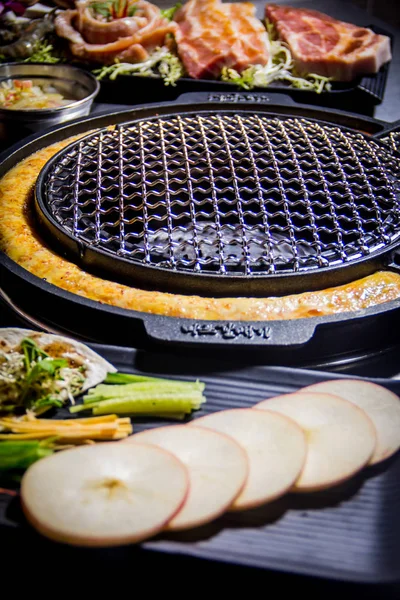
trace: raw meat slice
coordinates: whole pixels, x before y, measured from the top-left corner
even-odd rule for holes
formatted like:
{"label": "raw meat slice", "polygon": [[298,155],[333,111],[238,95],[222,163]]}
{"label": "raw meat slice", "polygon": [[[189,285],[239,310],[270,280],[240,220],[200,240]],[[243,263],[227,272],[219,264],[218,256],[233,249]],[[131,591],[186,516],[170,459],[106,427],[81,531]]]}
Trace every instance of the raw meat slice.
{"label": "raw meat slice", "polygon": [[262,23],[255,16],[255,6],[250,3],[223,4],[220,0],[189,0],[178,12],[175,17],[179,27],[175,35],[178,49],[178,53],[189,75],[194,78],[211,77],[218,77],[224,66],[231,67],[240,72],[251,65],[258,64],[265,65],[268,61],[269,54],[267,33]]}
{"label": "raw meat slice", "polygon": [[84,0],[76,3],[77,9],[63,11],[55,19],[56,33],[70,42],[70,48],[73,55],[84,60],[96,61],[105,64],[112,64],[117,59],[121,61],[136,63],[146,60],[151,52],[166,43],[167,34],[172,33],[177,29],[177,25],[162,17],[158,7],[144,0],[130,1],[127,6],[133,5],[136,10],[133,16],[113,19],[108,22],[94,16],[90,8],[92,1]]}
{"label": "raw meat slice", "polygon": [[337,20],[322,13],[312,10],[269,4],[266,8],[266,18],[275,25],[280,38],[288,44],[297,68],[302,73],[314,73],[332,78],[339,81],[350,81],[363,74],[374,73],[378,72],[382,65],[391,60],[390,40],[387,36],[375,34],[372,30]]}

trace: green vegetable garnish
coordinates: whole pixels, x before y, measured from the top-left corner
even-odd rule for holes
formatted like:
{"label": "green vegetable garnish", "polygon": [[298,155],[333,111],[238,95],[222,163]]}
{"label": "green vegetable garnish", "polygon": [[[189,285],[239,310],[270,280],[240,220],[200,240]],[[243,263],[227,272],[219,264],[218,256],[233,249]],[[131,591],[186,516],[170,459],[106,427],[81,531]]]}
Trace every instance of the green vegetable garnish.
{"label": "green vegetable garnish", "polygon": [[176,12],[182,7],[182,3],[178,2],[178,3],[171,7],[167,9],[162,9],[160,10],[161,16],[169,20],[170,21],[172,21],[174,17]]}
{"label": "green vegetable garnish", "polygon": [[103,17],[108,21],[121,18],[131,17],[135,14],[138,9],[138,7],[134,5],[129,6],[128,0],[107,0],[100,2],[93,2],[89,4],[91,12],[95,16],[99,16]]}
{"label": "green vegetable garnish", "polygon": [[27,367],[27,374],[23,383],[21,397],[22,403],[26,404],[26,402],[32,394],[32,386],[43,381],[43,379],[50,378],[54,379],[59,377],[59,373],[62,368],[68,367],[68,362],[63,359],[44,358],[41,361],[40,358],[32,368]]}
{"label": "green vegetable garnish", "polygon": [[110,387],[109,385],[105,386],[105,384],[110,384],[119,385],[131,383],[141,383],[145,382],[162,383],[169,383],[180,384],[186,386],[199,386],[204,390],[204,384],[198,381],[194,382],[190,381],[174,380],[149,376],[121,373],[117,372],[115,373],[108,373],[103,383],[91,389],[88,393],[93,393],[100,386]]}
{"label": "green vegetable garnish", "polygon": [[[106,384],[122,384],[142,382],[149,381],[168,381],[170,380],[130,374],[126,374],[117,372],[118,373],[108,373],[104,382]],[[91,390],[96,389],[95,387]]]}
{"label": "green vegetable garnish", "polygon": [[172,54],[167,47],[158,48],[148,59],[140,63],[121,63],[117,62],[110,66],[105,66],[99,69],[93,71],[99,81],[107,77],[111,80],[115,80],[120,75],[132,75],[137,74],[143,76],[153,77],[157,74],[161,76],[164,81],[165,85],[175,85],[177,80],[184,75],[184,69],[180,60],[176,55]]}
{"label": "green vegetable garnish", "polygon": [[99,384],[95,387],[90,389],[84,399],[86,401],[91,402],[94,397],[105,398],[111,398],[125,396],[131,393],[150,393],[154,391],[161,391],[167,393],[186,391],[193,391],[201,393],[205,390],[205,384],[199,381],[187,381],[153,378],[148,378],[145,380],[139,380],[128,382],[122,385],[120,384],[111,385],[106,383]]}
{"label": "green vegetable garnish", "polygon": [[112,2],[111,1],[109,2],[94,2],[90,4],[90,9],[94,16],[99,15],[104,17],[108,19],[111,18],[111,6]]}
{"label": "green vegetable garnish", "polygon": [[33,340],[29,338],[25,338],[21,343],[21,348],[23,352],[25,359],[25,363],[26,369],[30,368],[32,361],[36,361],[37,359],[46,358],[49,356],[44,350],[40,349],[37,345]]}
{"label": "green vegetable garnish", "polygon": [[[66,60],[62,55],[60,51],[55,49],[54,46],[46,41],[39,42],[39,44],[34,53],[23,61],[25,63],[35,63],[56,64],[62,62]],[[1,62],[1,56],[0,59]]]}
{"label": "green vegetable garnish", "polygon": [[26,469],[32,464],[38,460],[53,453],[53,451],[50,447],[49,439],[41,442],[37,441],[4,441],[0,442],[0,477],[11,471],[22,471]]}
{"label": "green vegetable garnish", "polygon": [[19,407],[32,410],[37,413],[42,413],[52,407],[61,407],[66,400],[71,399],[83,386],[84,378],[81,367],[69,366],[68,360],[61,358],[53,358],[38,346],[35,341],[30,338],[23,338],[18,351],[8,352],[0,350],[0,410],[14,410]]}

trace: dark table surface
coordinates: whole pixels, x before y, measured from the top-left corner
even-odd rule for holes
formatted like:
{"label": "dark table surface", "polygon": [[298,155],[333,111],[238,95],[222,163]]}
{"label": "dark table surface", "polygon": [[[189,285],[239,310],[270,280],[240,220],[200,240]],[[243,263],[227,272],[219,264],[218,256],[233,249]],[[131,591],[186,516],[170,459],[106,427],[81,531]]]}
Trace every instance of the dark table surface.
{"label": "dark table surface", "polygon": [[[186,594],[212,589],[217,593],[235,592],[240,593],[242,589],[249,594],[278,595],[284,598],[289,594],[299,594],[299,597],[318,598],[338,597],[365,600],[400,600],[400,586],[368,586],[317,579],[232,566],[181,557],[151,554],[136,560],[130,566],[119,564],[118,554],[104,552],[97,554],[92,564],[81,565],[77,555],[67,548],[61,548],[58,554],[46,555],[39,542],[34,550],[24,546],[24,541],[14,534],[2,540],[2,572],[11,576],[12,566],[24,564],[26,578],[19,579],[14,589],[20,589],[24,583],[33,589],[29,574],[34,572],[37,578],[55,564],[68,570],[69,576],[63,575],[60,581],[65,592],[72,584],[76,592],[84,590],[76,587],[77,580],[84,583],[86,590],[89,579],[92,592],[105,591],[111,582],[115,581],[114,593],[154,592],[160,591],[180,594],[184,589]],[[392,33],[395,39],[393,58],[390,68],[384,101],[369,113],[382,120],[392,122],[400,119],[400,31],[368,15],[362,10],[348,2],[327,0],[304,1],[300,0],[290,0],[292,4],[324,11],[335,17],[362,25],[376,24]],[[92,111],[98,113],[127,109],[135,103],[133,94],[131,104],[97,103]],[[4,307],[0,306],[0,326],[19,324],[15,316]],[[265,2],[256,2],[261,17]],[[171,5],[171,0],[162,0],[159,5]],[[154,102],[160,102],[163,98],[154,98]],[[113,102],[122,100],[119,98],[112,98]]]}

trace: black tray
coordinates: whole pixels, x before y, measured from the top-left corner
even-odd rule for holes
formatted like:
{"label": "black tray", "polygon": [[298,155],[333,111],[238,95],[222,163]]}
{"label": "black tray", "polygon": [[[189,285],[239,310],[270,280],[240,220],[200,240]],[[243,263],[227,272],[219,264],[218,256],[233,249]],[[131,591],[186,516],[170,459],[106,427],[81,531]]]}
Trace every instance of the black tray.
{"label": "black tray", "polygon": [[[360,77],[350,82],[342,83],[332,83],[332,91],[319,94],[289,87],[287,84],[278,82],[270,85],[266,88],[255,88],[251,91],[287,94],[297,102],[343,109],[348,110],[361,114],[370,114],[374,106],[383,102],[391,61],[383,66],[377,74]],[[167,101],[174,100],[184,93],[197,92],[223,92],[230,94],[241,90],[235,84],[212,80],[197,80],[186,77],[181,78],[174,86],[165,86],[160,77],[150,78],[141,76],[121,75],[113,81],[102,80],[100,94],[97,101],[104,102],[115,102],[122,97],[127,104],[138,104],[159,101]],[[387,35],[391,38],[393,52],[394,37],[385,24],[369,23],[370,15],[347,2],[330,2],[326,0],[303,0],[299,6],[320,11],[342,20],[370,28],[378,34]],[[259,19],[264,19],[265,0],[251,0],[256,7],[256,12]],[[160,0],[159,4],[164,8],[165,0]]]}
{"label": "black tray", "polygon": [[[57,545],[41,538],[24,524],[17,499],[0,493],[0,534],[5,542],[14,540],[21,558],[38,554],[44,562],[47,557],[68,561],[73,552],[77,564],[83,566],[101,561],[118,563],[118,568],[123,574],[126,567],[133,569],[148,556],[152,566],[161,553],[219,561],[231,564],[363,583],[390,584],[400,581],[400,521],[398,509],[400,502],[400,454],[382,464],[364,471],[345,485],[325,492],[303,495],[290,495],[261,509],[226,516],[207,526],[177,535],[161,536],[138,547],[130,547],[107,550],[72,549]],[[297,369],[274,367],[252,367],[234,368],[226,364],[181,358],[178,362],[167,355],[156,355],[108,346],[93,345],[95,349],[122,371],[186,378],[201,378],[206,384],[207,404],[198,415],[230,407],[248,407],[260,400],[275,395],[292,391],[315,382],[338,377],[332,374]],[[400,381],[385,379],[374,379],[379,382],[400,395]],[[134,421],[135,431],[159,425],[160,421]],[[59,412],[58,416],[67,416],[66,410]]]}
{"label": "black tray", "polygon": [[[383,101],[389,71],[390,63],[386,63],[377,74],[361,77],[347,83],[333,82],[331,90],[319,93],[293,88],[283,82],[272,84],[265,88],[255,87],[250,91],[254,92],[275,93],[285,93],[296,101],[303,103],[349,110],[360,114],[369,113],[372,107],[379,104]],[[171,101],[176,99],[182,94],[194,92],[218,92],[233,93],[241,90],[236,84],[214,80],[198,80],[187,77],[180,78],[174,86],[166,86],[160,76],[148,77],[137,75],[120,75],[114,80],[102,79],[101,88],[97,101],[114,103],[118,97],[130,104],[139,104],[152,102],[156,99],[162,101]],[[386,35],[390,35],[385,31],[375,26],[370,26],[374,31]]]}

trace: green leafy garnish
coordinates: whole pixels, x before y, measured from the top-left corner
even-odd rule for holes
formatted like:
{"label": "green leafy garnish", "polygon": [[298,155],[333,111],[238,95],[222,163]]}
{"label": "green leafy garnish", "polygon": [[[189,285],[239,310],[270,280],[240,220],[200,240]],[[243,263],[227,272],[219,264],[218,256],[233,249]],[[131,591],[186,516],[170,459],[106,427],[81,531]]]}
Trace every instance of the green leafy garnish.
{"label": "green leafy garnish", "polygon": [[184,72],[183,65],[177,56],[171,53],[168,48],[164,47],[157,49],[148,59],[140,63],[124,63],[116,62],[115,64],[97,69],[93,71],[99,81],[107,77],[111,80],[115,80],[120,75],[131,75],[138,74],[142,76],[154,77],[157,74],[161,76],[164,81],[165,85],[169,85],[174,86],[179,78],[183,76]]}
{"label": "green leafy garnish", "polygon": [[107,1],[109,2],[94,2],[90,4],[90,7],[91,11],[95,16],[98,15],[102,16],[108,19],[111,18],[111,7],[112,1]]}
{"label": "green leafy garnish", "polygon": [[236,70],[227,67],[223,68],[221,77],[223,81],[234,83],[243,89],[249,90],[255,87],[260,88],[265,88],[273,82],[280,81],[288,83],[293,87],[304,90],[318,93],[331,90],[331,79],[313,73],[301,74],[297,73],[294,66],[294,62],[290,51],[286,44],[279,39],[276,29],[272,23],[266,21],[266,27],[268,36],[269,50],[269,59],[267,65],[256,65],[249,67],[239,74]]}
{"label": "green leafy garnish", "polygon": [[138,8],[138,7],[133,5],[129,7],[127,12],[127,16],[130,17],[135,16],[133,15],[137,12]]}
{"label": "green leafy garnish", "polygon": [[20,396],[20,400],[26,408],[40,408],[42,413],[44,407],[49,408],[53,406],[62,406],[62,402],[51,394],[41,395],[45,385],[48,380],[56,380],[62,378],[60,374],[61,369],[68,368],[68,361],[64,359],[52,359],[46,352],[39,348],[35,342],[29,338],[25,338],[20,345],[23,352],[26,372],[22,385]]}
{"label": "green leafy garnish", "polygon": [[184,75],[184,67],[177,55],[170,53],[162,59],[158,65],[158,71],[164,81],[164,84],[167,85],[175,86],[177,81]]}
{"label": "green leafy garnish", "polygon": [[63,402],[60,400],[51,396],[52,395],[48,395],[40,399],[35,402],[35,414],[41,414],[47,410],[51,408],[60,408],[63,406]]}
{"label": "green leafy garnish", "polygon": [[38,47],[32,55],[24,60],[23,62],[28,63],[37,63],[56,64],[65,61],[65,60],[60,53],[56,51],[53,45],[45,41],[39,43]]}
{"label": "green leafy garnish", "polygon": [[133,5],[129,5],[129,0],[107,0],[100,2],[93,2],[89,4],[92,15],[104,17],[108,21],[121,18],[132,17],[138,9],[138,6]]}
{"label": "green leafy garnish", "polygon": [[0,442],[0,477],[13,472],[23,471],[38,460],[53,453],[49,440],[41,441],[4,441]]}
{"label": "green leafy garnish", "polygon": [[7,410],[13,411],[18,408],[31,409],[37,414],[42,413],[52,407],[61,407],[66,400],[73,400],[73,395],[79,393],[84,381],[83,371],[85,367],[79,366],[70,366],[68,361],[63,358],[53,358],[36,344],[32,338],[23,338],[18,351],[8,352],[0,351],[0,407],[2,411]]}
{"label": "green leafy garnish", "polygon": [[23,352],[24,358],[25,368],[27,372],[30,370],[32,362],[49,357],[48,353],[41,349],[33,340],[29,338],[25,338],[21,343],[21,348]]}
{"label": "green leafy garnish", "polygon": [[26,402],[32,395],[32,389],[35,384],[43,382],[44,379],[53,378],[51,379],[59,378],[60,373],[59,373],[62,368],[68,367],[68,362],[63,359],[44,358],[39,360],[32,368],[28,368],[26,376],[23,385],[21,397],[23,403],[26,404]]}
{"label": "green leafy garnish", "polygon": [[[168,382],[171,380],[160,378],[156,378],[148,376],[136,375],[132,374],[128,374],[116,372],[117,373],[108,373],[105,380],[103,385],[108,384],[119,385],[131,383],[154,382]],[[90,389],[88,393],[93,393]]]}
{"label": "green leafy garnish", "polygon": [[178,2],[178,3],[171,7],[167,9],[162,9],[160,10],[161,16],[167,19],[167,20],[172,21],[174,17],[176,12],[182,7],[182,3]]}

